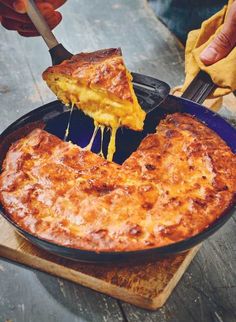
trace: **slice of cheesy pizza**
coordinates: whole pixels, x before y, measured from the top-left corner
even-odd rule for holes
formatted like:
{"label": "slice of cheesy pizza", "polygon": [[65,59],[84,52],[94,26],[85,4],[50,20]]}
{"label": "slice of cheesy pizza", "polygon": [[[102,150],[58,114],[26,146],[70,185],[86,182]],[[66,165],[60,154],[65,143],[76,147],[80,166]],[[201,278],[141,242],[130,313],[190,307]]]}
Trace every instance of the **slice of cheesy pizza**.
{"label": "slice of cheesy pizza", "polygon": [[132,77],[125,65],[120,48],[116,49],[111,48],[88,53],[81,53],[73,56],[70,60],[66,60],[58,65],[47,68],[43,74],[43,78],[47,83],[50,88],[64,104],[74,104],[88,115],[93,118],[96,124],[101,124],[112,128],[114,133],[117,128],[121,126],[125,126],[134,130],[142,130],[145,117],[145,113],[139,104],[132,85]]}

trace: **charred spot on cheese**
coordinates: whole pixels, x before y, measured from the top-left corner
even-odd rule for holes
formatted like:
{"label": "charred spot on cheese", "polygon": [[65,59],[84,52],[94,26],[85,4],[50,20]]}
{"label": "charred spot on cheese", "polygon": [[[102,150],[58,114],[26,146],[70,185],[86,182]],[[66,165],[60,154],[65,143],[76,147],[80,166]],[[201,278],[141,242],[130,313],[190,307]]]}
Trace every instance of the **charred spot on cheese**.
{"label": "charred spot on cheese", "polygon": [[129,234],[132,236],[140,236],[142,233],[142,228],[137,224],[136,224],[129,229]]}
{"label": "charred spot on cheese", "polygon": [[151,171],[156,169],[156,166],[151,164],[147,164],[145,165],[146,169]]}
{"label": "charred spot on cheese", "polygon": [[152,209],[153,205],[154,204],[150,202],[146,202],[142,204],[142,208],[147,209],[145,210],[149,210]]}
{"label": "charred spot on cheese", "polygon": [[43,78],[47,83],[50,88],[65,105],[74,104],[86,114],[93,118],[97,124],[100,124],[111,128],[111,136],[107,158],[111,161],[115,150],[115,138],[117,127],[124,126],[139,131],[143,129],[143,124],[145,117],[145,113],[142,109],[139,104],[132,85],[132,76],[125,66],[121,51],[120,49],[115,49],[111,48],[88,53],[81,53],[73,56],[70,60],[66,60],[58,65],[50,67],[43,73]]}

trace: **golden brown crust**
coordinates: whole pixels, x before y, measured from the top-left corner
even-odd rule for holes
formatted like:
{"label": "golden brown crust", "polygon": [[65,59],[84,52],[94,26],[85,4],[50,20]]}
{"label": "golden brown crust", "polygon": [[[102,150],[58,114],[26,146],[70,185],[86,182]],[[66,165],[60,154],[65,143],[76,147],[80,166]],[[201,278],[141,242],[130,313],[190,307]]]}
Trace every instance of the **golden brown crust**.
{"label": "golden brown crust", "polygon": [[122,57],[121,48],[111,48],[109,49],[104,49],[89,53],[81,53],[73,56],[70,60],[66,60],[60,64],[47,68],[43,74],[43,79],[47,81],[48,75],[52,74],[60,74],[72,77],[82,84],[92,87],[98,88],[116,96],[120,99],[129,101],[133,104],[133,100],[129,85],[129,80],[127,77],[127,71]]}
{"label": "golden brown crust", "polygon": [[24,229],[40,237],[66,246],[97,251],[127,251],[162,246],[188,238],[202,231],[222,215],[233,202],[236,189],[236,157],[222,139],[204,125],[189,115],[174,114],[168,116],[159,125],[156,133],[145,138],[138,149],[122,166],[109,162],[90,152],[81,150],[78,146],[63,142],[52,135],[39,129],[13,144],[6,156],[0,180],[0,199],[9,216]]}

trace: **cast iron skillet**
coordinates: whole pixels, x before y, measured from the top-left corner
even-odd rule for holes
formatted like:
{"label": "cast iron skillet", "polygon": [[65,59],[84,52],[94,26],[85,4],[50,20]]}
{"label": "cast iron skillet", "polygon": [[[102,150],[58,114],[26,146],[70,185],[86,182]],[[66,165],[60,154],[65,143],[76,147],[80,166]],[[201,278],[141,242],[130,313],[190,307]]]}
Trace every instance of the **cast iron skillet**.
{"label": "cast iron skillet", "polygon": [[[187,99],[179,98],[170,95],[163,101],[169,89],[168,85],[156,79],[137,74],[133,74],[134,80],[134,88],[140,103],[144,110],[152,112],[147,114],[143,132],[137,132],[123,128],[118,130],[117,137],[117,151],[114,157],[114,161],[121,164],[139,145],[142,139],[149,133],[154,133],[157,125],[165,116],[176,112],[183,113],[187,113],[195,116],[213,130],[224,140],[234,153],[236,153],[236,130],[228,123],[223,118],[204,107]],[[71,248],[58,245],[35,236],[24,230],[11,220],[4,209],[0,204],[0,211],[3,216],[16,230],[20,234],[34,244],[48,251],[70,259],[89,262],[103,262],[126,261],[147,260],[154,259],[161,256],[184,251],[198,244],[211,235],[223,225],[231,216],[235,210],[235,205],[231,205],[225,213],[209,227],[197,235],[179,242],[165,246],[136,251],[118,252],[97,252]],[[39,127],[63,139],[69,115],[68,109],[58,101],[55,101],[38,108],[32,111],[19,119],[7,128],[0,136],[0,168],[10,145],[17,140],[29,133],[35,128]],[[88,143],[93,130],[93,121],[79,110],[74,109],[71,123],[69,140],[83,147]],[[95,153],[99,151],[99,139],[100,133],[98,133],[92,149]],[[106,153],[106,149],[110,133],[106,133],[104,140],[104,153]],[[155,108],[162,101],[161,105]]]}

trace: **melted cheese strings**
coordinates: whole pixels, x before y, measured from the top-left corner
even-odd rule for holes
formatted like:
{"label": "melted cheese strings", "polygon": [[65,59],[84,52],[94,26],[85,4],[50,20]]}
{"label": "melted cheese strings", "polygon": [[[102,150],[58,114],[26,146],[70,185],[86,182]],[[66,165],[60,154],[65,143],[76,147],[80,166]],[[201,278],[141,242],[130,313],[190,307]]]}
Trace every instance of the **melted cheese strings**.
{"label": "melted cheese strings", "polygon": [[[101,125],[98,125],[95,121],[94,124],[94,128],[93,133],[89,142],[83,149],[83,150],[87,150],[91,151],[92,148],[98,131],[100,128],[101,133],[100,150],[98,154],[104,158],[103,151],[102,152],[103,144],[104,132],[105,126]],[[107,151],[107,155],[106,159],[109,161],[112,161],[114,154],[116,150],[116,135],[118,128],[119,127],[113,127],[109,129],[111,131],[109,143]]]}
{"label": "melted cheese strings", "polygon": [[[98,131],[100,128],[101,133],[100,150],[98,154],[99,155],[104,158],[103,149],[103,144],[104,132],[105,126],[98,123],[94,121],[94,128],[93,133],[89,142],[83,149],[83,150],[87,150],[91,151],[95,139]],[[116,150],[116,136],[117,130],[119,126],[114,126],[110,128],[111,133],[107,151],[107,155],[106,159],[111,162],[113,159],[114,154]],[[64,140],[65,141],[67,141],[69,134],[70,126],[72,118],[73,110],[76,102],[72,102],[69,115],[67,127],[65,131]]]}
{"label": "melted cheese strings", "polygon": [[94,128],[92,136],[87,146],[84,147],[83,150],[89,150],[91,151],[96,135],[99,129],[99,127],[94,121]]}
{"label": "melted cheese strings", "polygon": [[67,141],[69,134],[70,125],[73,111],[75,104],[74,102],[73,102],[70,108],[70,111],[68,121],[67,127],[65,131],[64,140],[65,141]]}
{"label": "melted cheese strings", "polygon": [[112,161],[114,153],[115,153],[116,149],[116,135],[118,127],[113,127],[109,130],[111,131],[110,139],[108,147],[107,155],[107,159],[108,161]]}
{"label": "melted cheese strings", "polygon": [[100,150],[98,154],[100,156],[104,158],[103,150],[103,146],[104,132],[105,126],[101,125],[99,126],[101,133],[101,137],[100,146]]}

